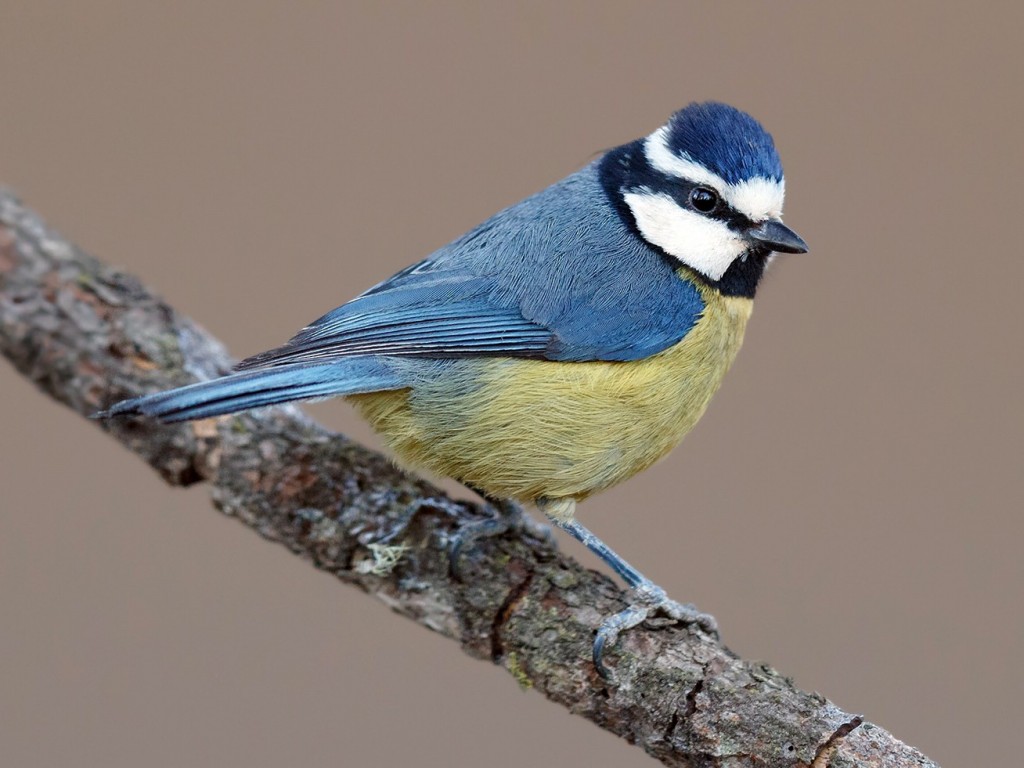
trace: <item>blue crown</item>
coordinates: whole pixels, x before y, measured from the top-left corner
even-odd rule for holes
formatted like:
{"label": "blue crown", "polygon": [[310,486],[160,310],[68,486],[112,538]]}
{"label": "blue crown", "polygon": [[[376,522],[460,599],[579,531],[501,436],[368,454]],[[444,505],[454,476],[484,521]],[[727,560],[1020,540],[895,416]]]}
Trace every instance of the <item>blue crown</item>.
{"label": "blue crown", "polygon": [[782,181],[783,170],[771,136],[756,120],[746,113],[725,104],[713,102],[691,104],[675,113],[669,120],[668,149],[677,154],[685,153],[693,160],[732,184],[756,177]]}

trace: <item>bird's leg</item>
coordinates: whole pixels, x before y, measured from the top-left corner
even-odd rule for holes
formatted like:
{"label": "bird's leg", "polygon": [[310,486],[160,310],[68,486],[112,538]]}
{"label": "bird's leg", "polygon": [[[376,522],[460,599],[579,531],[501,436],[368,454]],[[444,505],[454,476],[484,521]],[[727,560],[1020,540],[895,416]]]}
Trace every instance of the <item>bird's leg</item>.
{"label": "bird's leg", "polygon": [[461,577],[459,564],[462,552],[470,545],[482,539],[499,536],[510,530],[519,529],[538,539],[554,544],[550,528],[539,523],[530,516],[519,503],[510,499],[495,499],[475,488],[467,486],[483,498],[495,513],[492,517],[463,525],[454,536],[449,549],[450,566],[451,574],[457,578]]}
{"label": "bird's leg", "polygon": [[597,631],[592,650],[595,667],[601,676],[607,679],[609,673],[601,661],[604,649],[615,644],[621,632],[632,628],[661,612],[673,620],[687,624],[696,624],[709,633],[717,634],[717,623],[711,615],[699,612],[692,604],[683,604],[669,599],[665,591],[642,574],[608,547],[604,542],[574,519],[575,500],[569,499],[540,499],[537,505],[556,526],[567,532],[608,564],[626,583],[633,591],[633,602],[624,610],[604,619]]}

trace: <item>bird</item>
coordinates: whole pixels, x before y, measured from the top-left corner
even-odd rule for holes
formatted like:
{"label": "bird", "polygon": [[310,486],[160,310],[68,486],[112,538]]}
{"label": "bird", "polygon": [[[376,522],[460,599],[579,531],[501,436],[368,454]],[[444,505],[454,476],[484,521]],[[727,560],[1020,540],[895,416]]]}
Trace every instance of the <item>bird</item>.
{"label": "bird", "polygon": [[503,210],[435,252],[310,323],[282,345],[244,359],[229,375],[118,402],[97,417],[144,416],[168,423],[207,418],[294,401],[344,396],[380,435],[401,464],[458,480],[492,504],[496,515],[459,539],[451,554],[468,542],[509,529],[529,504],[601,558],[631,589],[628,607],[603,619],[595,631],[591,655],[597,670],[607,676],[602,654],[626,631],[658,615],[717,634],[715,618],[674,600],[575,519],[578,503],[633,476],[665,457],[699,421],[739,350],[762,276],[778,253],[806,253],[807,243],[781,221],[786,181],[773,138],[754,117],[730,105],[714,101],[689,103],[650,134],[607,151],[567,177]]}

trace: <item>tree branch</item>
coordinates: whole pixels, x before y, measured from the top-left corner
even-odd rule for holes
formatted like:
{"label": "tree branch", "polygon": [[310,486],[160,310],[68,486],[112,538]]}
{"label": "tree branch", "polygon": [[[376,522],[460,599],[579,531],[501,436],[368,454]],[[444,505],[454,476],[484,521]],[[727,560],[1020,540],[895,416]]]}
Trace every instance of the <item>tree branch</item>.
{"label": "tree branch", "polygon": [[[601,618],[624,607],[625,595],[608,578],[586,569],[525,532],[482,542],[466,555],[461,581],[450,577],[447,548],[457,529],[484,514],[477,506],[450,499],[429,483],[398,471],[387,459],[317,425],[295,408],[285,407],[233,417],[165,427],[138,419],[97,423],[174,485],[208,482],[217,508],[408,617],[456,641],[472,656],[502,665],[519,681],[674,766],[936,766],[882,729],[842,711],[819,695],[803,692],[770,667],[743,661],[708,636],[692,628],[666,627],[631,630],[605,655],[614,679],[606,684],[589,661],[592,638]],[[9,192],[0,191],[0,352],[42,389],[83,416],[118,400],[227,372],[233,362],[217,340],[154,295],[135,278],[98,262],[50,230]]]}

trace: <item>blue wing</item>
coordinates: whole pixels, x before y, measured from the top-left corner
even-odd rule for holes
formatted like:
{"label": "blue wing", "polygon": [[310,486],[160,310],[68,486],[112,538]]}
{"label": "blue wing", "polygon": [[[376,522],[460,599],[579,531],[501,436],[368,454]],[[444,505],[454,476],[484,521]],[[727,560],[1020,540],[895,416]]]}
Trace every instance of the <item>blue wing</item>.
{"label": "blue wing", "polygon": [[679,342],[696,323],[705,307],[696,286],[677,275],[673,264],[649,247],[626,226],[605,195],[593,165],[501,213],[461,238],[312,323],[283,346],[244,360],[233,375],[118,403],[99,417],[139,414],[172,421],[209,417],[296,400],[412,387],[405,366],[395,365],[395,357],[455,358],[473,356],[515,356],[560,361],[632,361],[653,355]]}
{"label": "blue wing", "polygon": [[238,370],[302,363],[328,362],[342,356],[365,355],[452,357],[479,355],[541,356],[552,340],[552,331],[525,319],[515,308],[502,306],[489,299],[489,281],[461,271],[432,271],[429,262],[423,262],[313,322],[283,346],[251,357],[239,363]]}
{"label": "blue wing", "polygon": [[413,356],[427,357],[510,356],[569,361],[605,360],[628,361],[653,355],[680,341],[696,322],[704,304],[694,285],[680,278],[666,258],[650,249],[624,225],[605,195],[593,165],[496,216],[453,243],[310,324],[285,345],[242,361],[239,370],[328,362],[352,355]]}

